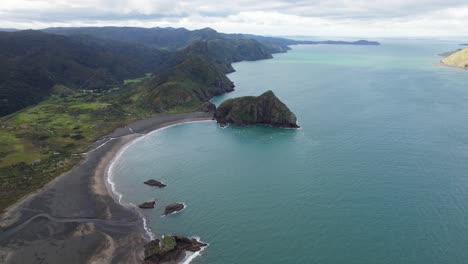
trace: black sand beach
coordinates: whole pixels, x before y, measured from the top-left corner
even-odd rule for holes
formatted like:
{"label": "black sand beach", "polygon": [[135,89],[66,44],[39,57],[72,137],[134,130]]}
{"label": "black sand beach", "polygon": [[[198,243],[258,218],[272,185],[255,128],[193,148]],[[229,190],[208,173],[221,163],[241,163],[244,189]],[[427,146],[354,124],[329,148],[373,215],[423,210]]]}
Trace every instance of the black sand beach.
{"label": "black sand beach", "polygon": [[143,221],[134,208],[127,208],[116,202],[106,185],[107,168],[115,156],[123,146],[144,134],[154,130],[171,125],[190,121],[207,120],[212,119],[212,113],[195,112],[182,114],[168,114],[135,122],[125,128],[118,129],[110,135],[99,140],[91,151],[84,153],[84,159],[82,163],[70,171],[59,177],[37,192],[27,197],[7,210],[0,219],[0,263],[141,263],[143,258],[143,246],[149,239],[143,227]]}

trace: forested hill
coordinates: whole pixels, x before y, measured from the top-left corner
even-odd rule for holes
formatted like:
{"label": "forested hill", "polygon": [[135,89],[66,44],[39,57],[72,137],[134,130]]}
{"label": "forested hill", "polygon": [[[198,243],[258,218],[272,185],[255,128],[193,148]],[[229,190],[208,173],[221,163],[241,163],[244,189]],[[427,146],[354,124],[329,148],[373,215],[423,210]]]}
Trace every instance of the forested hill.
{"label": "forested hill", "polygon": [[279,37],[271,37],[248,34],[230,34],[222,33],[210,28],[206,28],[192,31],[184,28],[159,28],[161,27],[151,28],[123,27],[86,27],[74,28],[58,27],[44,29],[45,32],[66,35],[72,35],[81,34],[93,36],[98,38],[129,42],[139,43],[145,45],[164,49],[173,50],[184,48],[188,46],[195,41],[200,40],[210,40],[222,38],[227,39],[253,39],[278,52],[284,52],[289,49],[288,45],[308,44],[351,45],[380,45],[379,42],[363,40],[353,41],[340,41],[328,40],[322,41],[296,40]]}
{"label": "forested hill", "polygon": [[77,36],[69,37],[30,30],[11,32],[0,32],[0,115],[4,115],[39,102],[50,95],[54,85],[59,84],[65,85],[71,88],[91,90],[98,89],[105,89],[121,83],[125,79],[138,77],[150,71],[163,61],[166,52],[139,45],[120,42],[113,42]]}
{"label": "forested hill", "polygon": [[232,34],[228,34],[220,33],[213,29],[207,28],[196,30],[190,30],[183,28],[147,28],[125,27],[82,27],[78,28],[49,28],[42,30],[46,32],[70,36],[79,34],[92,36],[98,38],[142,44],[151,47],[170,50],[176,50],[185,48],[195,41],[202,40],[206,41],[216,39],[255,39],[264,45],[269,46],[277,52],[286,51],[289,44],[283,44],[276,38],[263,38],[259,36],[252,35]]}
{"label": "forested hill", "polygon": [[196,41],[184,49],[171,53],[164,62],[157,67],[153,78],[141,85],[140,90],[136,93],[136,97],[141,99],[138,104],[145,107],[150,111],[158,112],[189,111],[202,110],[203,106],[209,105],[209,100],[216,95],[220,95],[233,90],[234,85],[225,74],[233,71],[231,63],[246,60],[254,60],[267,59],[272,57],[273,50],[253,39],[226,39],[220,38],[203,41]]}
{"label": "forested hill", "polygon": [[[242,34],[224,34],[209,28],[197,30],[189,30],[182,28],[146,28],[124,27],[84,27],[82,28],[50,28],[39,31],[28,30],[9,32],[0,32],[0,117],[37,103],[51,96],[54,86],[61,85],[77,90],[104,90],[121,85],[124,80],[140,77],[148,73],[164,73],[185,61],[194,62],[193,58],[197,57],[197,63],[191,65],[205,66],[209,69],[220,70],[223,74],[233,71],[231,63],[246,60],[255,60],[271,58],[273,53],[286,52],[289,45],[302,44],[332,44],[375,45],[379,43],[364,41],[351,42],[331,41],[318,42],[314,41],[297,41],[289,39]],[[197,50],[197,56],[188,56],[192,59],[187,60],[187,54],[194,50],[192,44],[198,42],[206,42],[206,51]],[[193,77],[197,75],[188,74]]]}
{"label": "forested hill", "polygon": [[[184,29],[154,29],[128,28],[58,28],[45,30],[48,32],[31,30],[11,32],[0,32],[0,116],[8,114],[39,102],[47,98],[52,92],[54,85],[64,85],[70,88],[80,90],[103,90],[120,85],[124,80],[143,76],[144,74],[167,70],[180,62],[180,51],[198,40],[207,42],[210,47],[209,61],[225,67],[222,71],[226,73],[232,71],[231,63],[243,60],[255,60],[271,58],[273,53],[283,52],[287,49],[274,44],[262,43],[256,40],[243,38],[227,39],[224,34],[219,33],[211,29],[206,29],[191,31]],[[46,32],[62,33],[55,34]]]}
{"label": "forested hill", "polygon": [[218,64],[225,69],[226,74],[233,71],[231,63],[242,61],[252,61],[272,58],[272,54],[282,52],[282,50],[273,48],[257,41],[253,39],[244,39],[240,38],[236,39],[228,39],[220,37],[216,39],[195,41],[189,46],[183,49],[170,53],[165,61],[156,68],[156,71],[161,72],[169,69],[173,66],[180,63],[190,57],[196,55],[203,56]]}

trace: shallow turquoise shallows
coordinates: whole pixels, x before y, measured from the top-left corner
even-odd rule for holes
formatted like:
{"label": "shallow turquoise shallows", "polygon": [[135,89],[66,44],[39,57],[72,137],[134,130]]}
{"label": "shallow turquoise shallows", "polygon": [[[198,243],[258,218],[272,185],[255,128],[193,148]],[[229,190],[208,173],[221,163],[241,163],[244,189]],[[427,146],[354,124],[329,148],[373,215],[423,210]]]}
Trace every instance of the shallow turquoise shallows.
{"label": "shallow turquoise shallows", "polygon": [[[236,83],[236,92],[214,99],[217,104],[227,98],[245,95],[258,95],[270,89],[295,112],[302,128],[298,130],[288,130],[265,127],[233,127],[221,128],[212,122],[184,124],[153,133],[130,146],[116,162],[113,175],[117,191],[123,194],[123,202],[136,204],[153,199],[157,199],[157,210],[143,211],[154,234],[177,234],[199,237],[210,245],[193,263],[206,264],[274,264],[297,263],[350,264],[393,264],[397,263],[420,264],[468,264],[468,71],[434,65],[441,59],[436,54],[458,48],[455,43],[432,40],[382,40],[382,46],[296,46],[286,54],[278,54],[271,60],[234,64],[237,72],[228,76]],[[173,202],[184,202],[188,207],[179,214],[161,217],[162,206]],[[143,181],[152,178],[161,180],[169,186],[163,190],[143,185]]]}

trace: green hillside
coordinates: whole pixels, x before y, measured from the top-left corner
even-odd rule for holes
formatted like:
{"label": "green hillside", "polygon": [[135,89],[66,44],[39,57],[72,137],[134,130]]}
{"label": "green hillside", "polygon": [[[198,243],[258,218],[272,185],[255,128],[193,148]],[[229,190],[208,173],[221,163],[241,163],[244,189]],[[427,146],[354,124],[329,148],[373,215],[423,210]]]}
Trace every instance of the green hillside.
{"label": "green hillside", "polygon": [[81,160],[81,156],[75,154],[85,152],[96,140],[133,121],[155,115],[142,108],[131,98],[138,83],[135,81],[117,90],[92,93],[77,92],[67,87],[54,87],[52,96],[39,104],[0,118],[0,211],[23,196],[41,187],[55,177],[68,170]]}
{"label": "green hillside", "polygon": [[255,60],[271,58],[271,50],[257,41],[253,40],[230,40],[221,38],[205,41],[197,41],[186,48],[170,55],[166,61],[157,67],[155,77],[141,85],[140,91],[134,96],[140,98],[140,103],[150,110],[158,112],[189,111],[200,109],[203,103],[208,101],[215,96],[223,94],[234,90],[234,85],[225,74],[233,71],[231,63],[243,60]]}
{"label": "green hillside", "polygon": [[189,46],[196,41],[207,41],[215,39],[249,39],[258,41],[276,52],[284,52],[288,49],[288,45],[295,44],[295,41],[281,38],[263,37],[254,35],[234,34],[228,34],[220,33],[215,30],[210,28],[206,28],[195,30],[190,30],[183,28],[159,28],[161,27],[151,28],[123,27],[82,27],[76,28],[58,27],[56,28],[48,28],[42,30],[45,32],[68,36],[83,35],[90,36],[96,38],[131,43],[136,43],[151,47],[173,51],[185,48]]}
{"label": "green hillside", "polygon": [[465,69],[468,68],[468,48],[466,48],[452,54],[446,58],[442,60],[443,63],[447,65],[456,67],[465,68]]}
{"label": "green hillside", "polygon": [[81,36],[68,37],[50,34],[39,31],[28,30],[13,32],[0,32],[0,116],[5,115],[40,102],[48,98],[54,85],[64,85],[76,90],[105,90],[122,84],[125,79],[137,78],[152,70],[163,60],[166,53],[158,50],[149,48],[139,45],[105,41]]}

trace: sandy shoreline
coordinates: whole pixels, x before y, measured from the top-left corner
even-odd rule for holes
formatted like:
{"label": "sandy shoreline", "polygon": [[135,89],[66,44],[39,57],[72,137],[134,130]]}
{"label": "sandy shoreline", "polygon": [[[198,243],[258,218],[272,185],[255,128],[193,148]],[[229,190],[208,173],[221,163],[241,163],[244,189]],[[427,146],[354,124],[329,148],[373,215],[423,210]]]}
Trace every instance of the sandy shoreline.
{"label": "sandy shoreline", "polygon": [[118,153],[130,143],[148,133],[168,126],[193,121],[211,120],[212,113],[195,112],[182,114],[169,114],[138,121],[118,130],[96,142],[91,150],[84,154],[85,158],[83,162],[68,172],[58,177],[42,189],[19,202],[7,210],[0,220],[0,263],[141,263],[143,246],[148,240],[143,220],[134,208],[122,206],[114,198],[111,190],[107,185],[107,170]]}
{"label": "sandy shoreline", "polygon": [[443,62],[441,61],[437,63],[434,63],[435,66],[439,66],[451,68],[456,69],[463,70],[467,71],[468,69],[468,68],[464,68],[452,65],[446,64]]}

